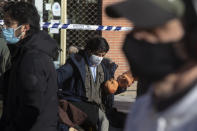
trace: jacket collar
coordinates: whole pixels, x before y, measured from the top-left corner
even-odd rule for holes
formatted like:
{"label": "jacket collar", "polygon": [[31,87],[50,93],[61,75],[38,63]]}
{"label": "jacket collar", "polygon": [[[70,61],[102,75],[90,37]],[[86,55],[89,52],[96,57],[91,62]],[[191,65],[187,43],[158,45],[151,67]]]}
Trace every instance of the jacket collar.
{"label": "jacket collar", "polygon": [[85,66],[86,62],[84,57],[83,54],[78,54],[80,53],[76,54],[72,54],[71,53],[70,58],[73,62],[77,68],[80,74],[84,85],[85,85],[85,79],[86,73]]}
{"label": "jacket collar", "polygon": [[[84,86],[85,84],[85,79],[86,73],[85,64],[87,64],[87,61],[86,56],[84,51],[82,51],[76,54],[72,54],[70,55],[70,59],[71,59],[77,68],[80,73]],[[105,67],[102,61],[101,64],[103,68],[103,69],[105,73]]]}

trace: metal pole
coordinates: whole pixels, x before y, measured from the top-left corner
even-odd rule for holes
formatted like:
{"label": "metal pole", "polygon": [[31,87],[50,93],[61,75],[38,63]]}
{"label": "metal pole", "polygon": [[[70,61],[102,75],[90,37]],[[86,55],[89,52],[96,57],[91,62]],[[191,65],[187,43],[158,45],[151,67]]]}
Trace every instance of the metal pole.
{"label": "metal pole", "polygon": [[[62,51],[60,55],[60,65],[61,65],[65,64],[66,58],[66,29],[61,29],[61,43],[60,48],[61,46]],[[67,0],[61,0],[61,21],[62,23],[66,23],[67,21]]]}
{"label": "metal pole", "polygon": [[42,23],[43,19],[43,0],[35,0],[35,5],[37,9],[40,16],[40,23]]}

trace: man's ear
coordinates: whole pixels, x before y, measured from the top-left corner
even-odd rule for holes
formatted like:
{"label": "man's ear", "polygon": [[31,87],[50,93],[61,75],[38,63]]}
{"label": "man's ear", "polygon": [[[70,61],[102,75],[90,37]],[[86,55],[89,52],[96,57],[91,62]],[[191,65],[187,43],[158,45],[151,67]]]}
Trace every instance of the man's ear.
{"label": "man's ear", "polygon": [[24,24],[22,27],[21,31],[24,32],[28,32],[26,31],[30,30],[30,25],[28,24]]}
{"label": "man's ear", "polygon": [[28,30],[30,30],[30,25],[28,24],[23,24],[20,31],[21,31],[21,38],[23,39],[26,35]]}
{"label": "man's ear", "polygon": [[21,26],[20,33],[15,32],[17,33],[14,35],[21,35],[22,40],[26,35],[28,30],[30,30],[30,25],[28,24],[24,24]]}

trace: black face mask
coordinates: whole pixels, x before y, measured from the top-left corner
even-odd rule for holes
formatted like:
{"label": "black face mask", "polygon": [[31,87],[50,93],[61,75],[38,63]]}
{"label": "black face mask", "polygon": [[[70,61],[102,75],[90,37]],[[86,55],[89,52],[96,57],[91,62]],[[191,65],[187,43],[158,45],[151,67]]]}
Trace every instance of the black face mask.
{"label": "black face mask", "polygon": [[157,81],[162,79],[165,76],[170,73],[174,72],[183,64],[183,60],[179,57],[177,55],[173,46],[174,43],[167,43],[163,44],[159,43],[153,44],[143,41],[140,41],[134,38],[133,38],[131,34],[128,34],[126,38],[123,46],[123,50],[127,58],[130,65],[131,70],[135,78],[136,77],[143,78],[151,82]]}

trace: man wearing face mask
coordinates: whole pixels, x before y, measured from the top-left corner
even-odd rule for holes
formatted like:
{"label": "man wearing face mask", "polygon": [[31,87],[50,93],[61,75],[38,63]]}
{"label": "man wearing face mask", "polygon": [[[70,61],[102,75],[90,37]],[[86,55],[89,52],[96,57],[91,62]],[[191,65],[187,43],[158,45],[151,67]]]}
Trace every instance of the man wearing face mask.
{"label": "man wearing face mask", "polygon": [[[62,89],[62,98],[67,100],[81,109],[90,117],[94,117],[93,120],[88,122],[98,125],[98,131],[108,131],[109,123],[106,114],[110,113],[109,111],[112,107],[114,98],[113,94],[109,94],[104,91],[103,86],[104,82],[114,77],[114,73],[117,67],[115,63],[109,63],[104,57],[109,50],[109,46],[107,42],[104,38],[100,37],[96,37],[89,40],[86,45],[84,50],[79,51],[77,54],[71,54],[66,63],[66,64],[61,67],[57,70],[58,74],[58,78],[59,88]],[[116,94],[126,89],[118,88]],[[109,64],[113,64],[110,67]]]}
{"label": "man wearing face mask", "polygon": [[[197,103],[197,82],[196,45],[197,47],[196,32],[196,15],[193,5],[194,0],[186,0],[185,16],[184,13],[184,5],[181,0],[127,0],[127,1],[114,5],[108,7],[106,10],[108,14],[113,17],[125,17],[132,21],[135,25],[135,29],[127,35],[123,47],[123,49],[129,61],[131,70],[139,77],[144,78],[150,82],[151,87],[147,94],[138,99],[131,110],[126,123],[125,131],[131,131],[129,130],[140,131],[195,131],[197,128],[196,124],[197,120],[197,112],[195,106]],[[184,15],[184,23],[182,23],[181,18]],[[195,15],[191,16],[191,12]]]}
{"label": "man wearing face mask", "polygon": [[11,67],[3,76],[3,84],[5,85],[0,85],[4,87],[4,99],[3,114],[0,121],[0,130],[3,131],[57,131],[58,110],[57,91],[58,87],[57,82],[57,76],[55,68],[53,63],[53,59],[55,56],[57,48],[57,44],[46,32],[40,31],[40,18],[35,6],[31,4],[23,2],[9,2],[4,5],[4,20],[3,35],[6,41],[10,44],[15,45],[14,52],[11,59],[12,63]]}

